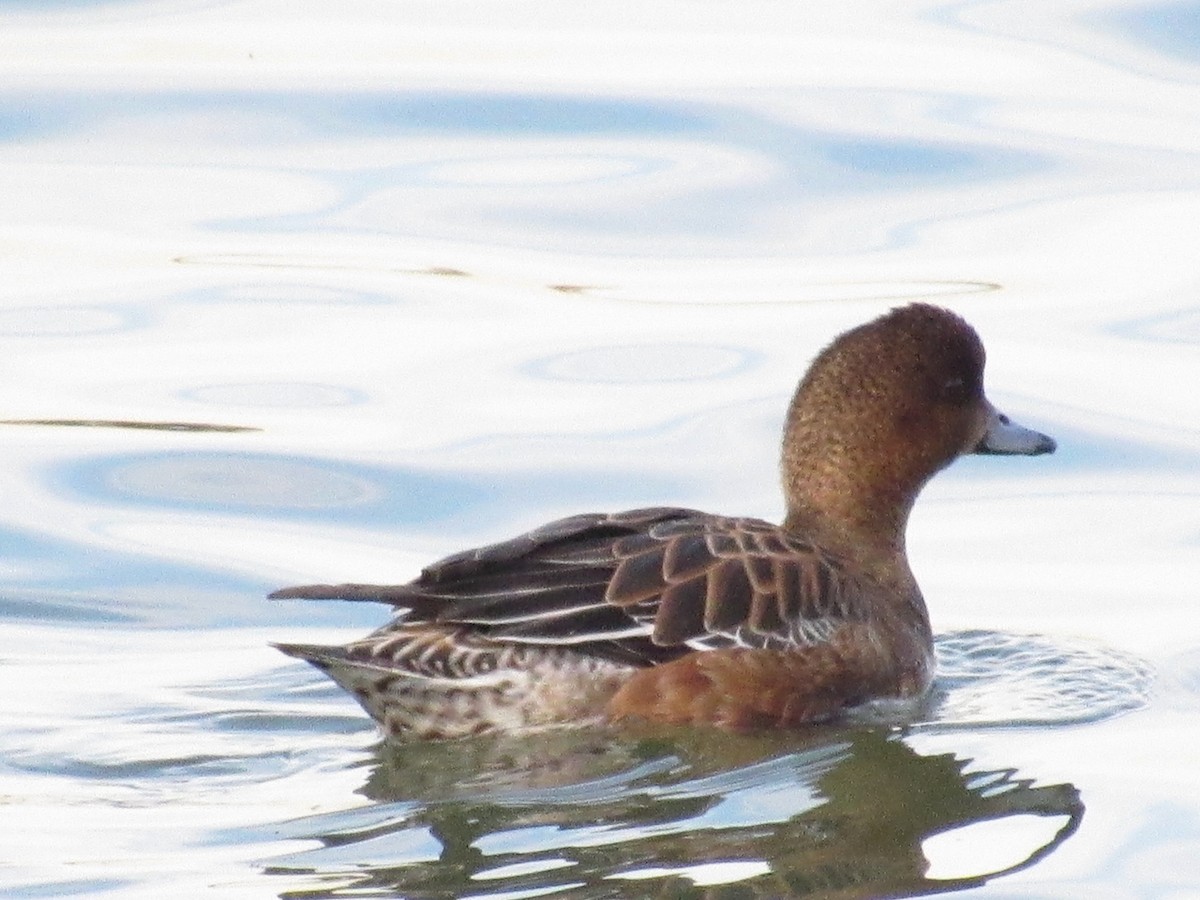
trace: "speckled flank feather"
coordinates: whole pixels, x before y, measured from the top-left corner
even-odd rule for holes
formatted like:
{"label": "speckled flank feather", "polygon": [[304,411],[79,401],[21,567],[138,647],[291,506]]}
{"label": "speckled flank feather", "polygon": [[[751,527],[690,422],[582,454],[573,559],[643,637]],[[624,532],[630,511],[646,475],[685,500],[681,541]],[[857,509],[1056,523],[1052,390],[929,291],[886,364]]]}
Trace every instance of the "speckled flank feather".
{"label": "speckled flank feather", "polygon": [[404,585],[316,585],[280,590],[273,598],[365,600],[393,605],[396,619],[373,634],[342,648],[282,644],[279,649],[319,666],[355,697],[392,737],[454,737],[481,732],[636,718],[737,728],[790,726],[827,719],[866,701],[919,696],[932,679],[932,636],[925,604],[904,554],[904,531],[912,504],[925,481],[956,457],[969,452],[1040,454],[1053,451],[1054,441],[1008,421],[983,396],[983,346],[969,325],[945,310],[914,303],[845,333],[820,354],[796,390],[785,429],[782,465],[787,514],[783,524],[668,507],[571,516],[502,542],[449,556]]}
{"label": "speckled flank feather", "polygon": [[632,667],[564,649],[485,642],[465,628],[394,628],[342,647],[293,644],[274,645],[284,652],[313,663],[355,698],[390,737],[426,739],[454,738],[494,731],[517,731],[572,721],[587,724],[579,715],[582,708],[594,711],[589,721],[597,721],[606,703],[632,672]]}

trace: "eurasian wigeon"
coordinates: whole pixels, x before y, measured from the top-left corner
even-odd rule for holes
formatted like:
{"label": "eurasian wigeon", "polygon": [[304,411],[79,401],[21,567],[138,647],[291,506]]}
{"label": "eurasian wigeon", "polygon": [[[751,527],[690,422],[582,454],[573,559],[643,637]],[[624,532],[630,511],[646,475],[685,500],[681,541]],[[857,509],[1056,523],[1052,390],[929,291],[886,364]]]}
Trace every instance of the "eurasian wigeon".
{"label": "eurasian wigeon", "polygon": [[279,644],[279,649],[324,670],[394,737],[447,738],[486,732],[637,718],[731,728],[786,727],[826,720],[870,700],[915,698],[927,690],[934,670],[933,641],[926,607],[905,555],[905,525],[917,494],[930,477],[964,453],[1043,455],[1056,449],[1053,439],[1013,423],[990,404],[983,391],[984,348],[975,331],[959,316],[931,305],[913,304],[890,312],[837,337],[813,362],[791,400],[783,437],[782,480],[787,512],[782,524],[676,508],[650,508],[563,518],[507,541],[449,556],[404,586],[318,585],[282,589],[270,597],[378,601],[396,607],[396,618],[379,630],[345,646]]}

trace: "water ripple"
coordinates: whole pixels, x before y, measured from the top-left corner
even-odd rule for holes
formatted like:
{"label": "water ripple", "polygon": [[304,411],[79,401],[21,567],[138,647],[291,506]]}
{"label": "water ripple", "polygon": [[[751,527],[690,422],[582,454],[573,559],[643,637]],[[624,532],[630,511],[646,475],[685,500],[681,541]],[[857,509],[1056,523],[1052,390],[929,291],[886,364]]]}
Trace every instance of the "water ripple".
{"label": "water ripple", "polygon": [[593,384],[636,383],[653,383],[706,380],[731,377],[749,372],[762,362],[763,355],[745,348],[695,344],[664,343],[657,344],[598,347],[531,360],[520,367],[521,372],[533,378],[563,381],[578,381]]}
{"label": "water ripple", "polygon": [[1057,725],[1095,722],[1148,705],[1155,681],[1154,668],[1146,661],[1126,652],[1084,641],[981,630],[969,630],[940,635],[936,642],[939,670],[931,700],[933,716],[921,725],[936,728],[999,726]]}
{"label": "water ripple", "polygon": [[[597,743],[594,736],[563,732],[525,743],[499,738],[456,743],[452,753],[416,746],[382,749],[365,791],[375,806],[320,815],[283,824],[284,834],[316,838],[322,846],[266,861],[263,871],[322,884],[328,895],[471,896],[486,886],[507,896],[623,894],[614,883],[636,880],[643,895],[697,896],[704,885],[738,883],[746,896],[802,896],[839,889],[849,898],[925,892],[973,886],[1033,864],[1074,834],[1084,811],[1076,790],[1069,784],[1041,786],[1009,769],[983,769],[952,754],[921,755],[896,737],[870,729],[791,736],[792,749],[780,749],[780,741],[667,730],[641,741]],[[1003,820],[1020,837],[1000,863],[958,854],[958,875],[942,878],[925,874],[924,845],[936,836]],[[467,790],[461,779],[473,770],[475,785]],[[498,780],[479,776],[481,762]]]}
{"label": "water ripple", "polygon": [[[584,503],[611,502],[602,472],[582,470],[547,473],[542,471],[460,472],[401,466],[374,466],[319,458],[246,452],[177,451],[119,454],[72,460],[51,470],[46,478],[59,492],[95,502],[295,518],[323,518],[336,509],[342,524],[369,522],[384,524],[393,531],[399,526],[434,522],[468,514],[476,521],[517,501],[572,496]],[[653,473],[626,472],[621,481],[646,496],[669,496],[677,480]]]}
{"label": "water ripple", "polygon": [[0,336],[36,338],[57,338],[120,334],[148,327],[152,318],[146,308],[130,305],[112,304],[111,305],[71,306],[52,305],[23,307],[9,306],[0,310]]}
{"label": "water ripple", "polygon": [[358,405],[366,402],[369,396],[366,391],[351,386],[298,382],[251,382],[243,383],[216,384],[199,386],[179,392],[181,398],[195,402],[223,406],[241,406],[255,408],[320,408]]}

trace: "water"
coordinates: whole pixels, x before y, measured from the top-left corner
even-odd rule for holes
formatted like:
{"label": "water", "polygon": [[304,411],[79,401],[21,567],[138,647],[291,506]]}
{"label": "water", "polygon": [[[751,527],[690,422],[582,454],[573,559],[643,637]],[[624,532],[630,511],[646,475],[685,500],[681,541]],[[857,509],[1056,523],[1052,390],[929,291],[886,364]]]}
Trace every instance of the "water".
{"label": "water", "polygon": [[[88,2],[8,3],[0,13],[0,436],[5,464],[0,472],[0,892],[19,897],[58,896],[857,896],[951,890],[1006,897],[1185,897],[1200,891],[1200,794],[1192,735],[1200,720],[1200,661],[1194,593],[1200,566],[1200,398],[1194,234],[1200,199],[1197,18],[1189,4],[652,4],[364,4]],[[305,581],[401,581],[434,557],[577,511],[665,503],[775,518],[777,433],[794,380],[831,335],[908,299],[931,299],[964,313],[987,341],[989,394],[1006,412],[1060,440],[1057,455],[1033,460],[965,459],[926,489],[910,526],[910,553],[938,630],[941,674],[927,705],[901,727],[887,720],[795,734],[735,736],[648,727],[386,748],[353,702],[317,673],[270,650],[269,640],[336,642],[379,624],[381,612],[350,604],[268,603],[269,589]]]}

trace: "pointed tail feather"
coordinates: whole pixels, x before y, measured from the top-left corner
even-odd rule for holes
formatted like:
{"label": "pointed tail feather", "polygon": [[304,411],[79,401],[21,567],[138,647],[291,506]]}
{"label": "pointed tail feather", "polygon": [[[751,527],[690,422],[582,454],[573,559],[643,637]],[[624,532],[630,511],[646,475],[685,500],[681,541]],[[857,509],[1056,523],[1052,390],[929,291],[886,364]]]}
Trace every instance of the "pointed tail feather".
{"label": "pointed tail feather", "polygon": [[419,597],[409,585],[386,586],[362,584],[347,584],[335,585],[317,584],[282,588],[269,594],[267,599],[338,600],[385,603],[394,606],[412,606]]}
{"label": "pointed tail feather", "polygon": [[331,665],[346,664],[352,662],[344,648],[338,646],[294,643],[285,643],[271,642],[271,646],[285,654],[310,663],[318,668],[325,670]]}
{"label": "pointed tail feather", "polygon": [[356,694],[355,687],[362,677],[378,677],[379,672],[392,677],[407,674],[397,671],[381,660],[374,660],[354,655],[348,648],[340,646],[273,642],[272,646],[285,654],[309,663],[326,674],[351,694]]}

